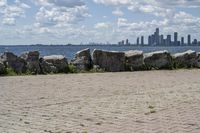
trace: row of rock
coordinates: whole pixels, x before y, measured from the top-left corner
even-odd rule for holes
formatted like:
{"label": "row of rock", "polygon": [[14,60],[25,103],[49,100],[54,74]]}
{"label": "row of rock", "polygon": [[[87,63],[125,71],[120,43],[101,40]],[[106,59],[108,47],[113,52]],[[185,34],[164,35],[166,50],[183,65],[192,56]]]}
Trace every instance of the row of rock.
{"label": "row of rock", "polygon": [[183,53],[177,53],[173,55],[172,55],[167,51],[158,51],[150,53],[143,53],[142,51],[138,51],[118,52],[113,52],[98,50],[94,50],[93,55],[93,61],[94,65],[98,65],[103,69],[106,71],[116,72],[123,71],[129,71],[146,70],[157,69],[155,70],[162,69],[185,68],[199,68],[200,66],[200,53],[194,52],[196,51],[189,50]]}
{"label": "row of rock", "polygon": [[20,56],[19,57],[10,52],[4,52],[4,54],[0,56],[0,74],[4,74],[6,73],[6,69],[10,68],[13,70],[18,74],[25,73],[40,74],[53,73],[57,73],[68,72],[68,63],[67,59],[63,56],[59,55],[45,56],[43,58],[39,58],[40,55],[38,51],[31,51],[33,52],[28,52],[23,54]]}
{"label": "row of rock", "polygon": [[114,51],[94,50],[91,57],[90,49],[85,49],[76,53],[75,58],[68,63],[68,59],[61,55],[44,56],[41,59],[38,51],[34,51],[25,53],[20,56],[19,57],[10,52],[6,52],[0,56],[0,74],[4,74],[9,67],[19,74],[22,73],[42,74],[51,73],[69,73],[69,64],[73,65],[79,71],[88,71],[93,68],[98,68],[109,72],[132,71],[142,70],[161,69],[185,68],[190,68],[194,67],[199,68],[200,66],[200,53],[190,50],[183,53],[179,53],[172,55],[167,51],[160,51],[149,53],[144,53],[140,51],[116,52]]}

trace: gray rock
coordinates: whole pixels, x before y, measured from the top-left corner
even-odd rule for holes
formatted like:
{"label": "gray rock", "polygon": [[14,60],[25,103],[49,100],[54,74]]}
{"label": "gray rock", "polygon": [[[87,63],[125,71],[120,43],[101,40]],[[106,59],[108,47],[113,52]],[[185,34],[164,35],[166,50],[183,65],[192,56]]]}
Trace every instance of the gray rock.
{"label": "gray rock", "polygon": [[92,61],[89,47],[88,49],[85,49],[80,51],[76,53],[75,59],[71,61],[71,63],[72,65],[76,66],[77,70],[90,70],[92,67]]}
{"label": "gray rock", "polygon": [[159,51],[145,54],[144,60],[145,64],[145,65],[147,68],[148,69],[172,69],[173,67],[172,57],[171,56],[169,52],[165,50],[163,51]]}
{"label": "gray rock", "polygon": [[125,53],[123,52],[108,51],[98,50],[95,49],[93,52],[92,57],[93,55],[93,61],[94,65],[96,65],[100,66],[100,68],[106,71],[113,72],[117,72],[124,71],[125,69]]}
{"label": "gray rock", "polygon": [[26,61],[27,62],[26,66],[28,71],[29,71],[36,74],[40,73],[39,57],[39,55],[40,55],[38,51],[29,51],[31,52],[27,52],[21,55],[20,57]]}
{"label": "gray rock", "polygon": [[5,53],[1,56],[1,60],[4,64],[6,68],[10,68],[14,70],[15,72],[19,74],[19,73],[23,73],[26,72],[26,61],[23,59],[17,56],[10,52],[3,52]]}
{"label": "gray rock", "polygon": [[58,73],[58,71],[56,67],[52,65],[54,64],[46,62],[43,58],[40,58],[40,63],[41,73],[43,74],[54,73]]}
{"label": "gray rock", "polygon": [[5,66],[4,66],[3,62],[0,61],[0,75],[5,74],[6,70]]}
{"label": "gray rock", "polygon": [[52,55],[50,56],[44,56],[44,57],[40,59],[40,64],[42,71],[42,73],[67,73],[68,71],[68,62],[66,58],[64,56],[60,55]]}
{"label": "gray rock", "polygon": [[173,55],[173,57],[176,68],[185,68],[185,67],[187,68],[196,67],[197,63],[197,60],[198,56],[196,52],[191,50],[188,50],[188,51],[181,53],[177,53]]}
{"label": "gray rock", "polygon": [[197,55],[197,60],[196,67],[199,68],[200,68],[200,52],[198,52]]}
{"label": "gray rock", "polygon": [[137,51],[137,50],[135,51],[129,51],[125,52],[126,60],[126,70],[133,71],[140,70],[144,69],[144,56],[142,51]]}

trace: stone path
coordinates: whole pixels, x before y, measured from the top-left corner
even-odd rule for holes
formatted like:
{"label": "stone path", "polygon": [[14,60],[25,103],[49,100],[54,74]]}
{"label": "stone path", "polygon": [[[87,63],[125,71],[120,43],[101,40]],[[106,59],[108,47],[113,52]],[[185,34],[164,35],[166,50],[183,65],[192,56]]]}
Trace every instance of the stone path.
{"label": "stone path", "polygon": [[156,71],[144,72],[122,73],[87,74],[63,75],[34,76],[0,77],[0,132],[3,133],[86,133],[170,133],[200,133],[200,70],[180,70],[176,71]]}

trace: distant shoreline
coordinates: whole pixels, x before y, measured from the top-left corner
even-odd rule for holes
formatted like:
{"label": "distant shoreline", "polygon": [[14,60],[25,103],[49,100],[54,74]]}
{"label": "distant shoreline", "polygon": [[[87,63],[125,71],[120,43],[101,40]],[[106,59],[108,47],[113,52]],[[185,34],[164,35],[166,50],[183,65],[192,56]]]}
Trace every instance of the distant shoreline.
{"label": "distant shoreline", "polygon": [[109,44],[101,44],[93,45],[85,44],[87,45],[74,44],[70,45],[60,44],[38,44],[40,45],[36,44],[32,44],[20,45],[16,44],[15,46],[15,44],[9,45],[1,45],[0,43],[0,48],[1,46],[3,47],[7,46],[5,47],[16,46],[110,46],[125,47],[131,47],[129,46],[138,47],[200,47],[200,45],[189,45],[175,46],[163,46],[165,45],[157,46],[153,46],[145,45],[141,46],[135,45],[123,45],[111,44],[107,45]]}

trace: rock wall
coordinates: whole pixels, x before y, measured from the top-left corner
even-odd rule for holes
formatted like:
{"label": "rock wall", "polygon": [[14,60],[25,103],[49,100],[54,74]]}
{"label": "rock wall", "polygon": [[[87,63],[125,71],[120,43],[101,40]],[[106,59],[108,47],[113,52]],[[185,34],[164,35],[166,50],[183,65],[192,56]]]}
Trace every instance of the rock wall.
{"label": "rock wall", "polygon": [[0,59],[2,63],[3,61],[4,66],[7,68],[13,69],[16,73],[20,74],[21,73],[25,73],[27,69],[26,70],[26,66],[27,62],[23,59],[17,56],[10,52],[4,52],[3,55],[1,55]]}
{"label": "rock wall", "polygon": [[72,60],[70,64],[75,66],[78,71],[86,71],[90,70],[93,66],[92,57],[91,59],[90,49],[88,48],[89,49],[85,49],[77,52],[75,56],[75,59]]}
{"label": "rock wall", "polygon": [[158,52],[154,52],[145,54],[144,60],[146,68],[147,69],[157,69],[155,70],[162,69],[172,69],[173,67],[173,63],[172,58],[169,52],[167,51],[156,51]]}
{"label": "rock wall", "polygon": [[120,52],[112,51],[98,50],[94,50],[91,56],[90,49],[85,49],[76,53],[75,57],[72,61],[68,62],[67,58],[61,55],[55,55],[45,56],[41,58],[39,57],[40,53],[37,51],[32,51],[24,53],[19,57],[10,52],[4,52],[0,57],[0,75],[5,74],[7,69],[11,69],[18,74],[29,72],[32,74],[37,74],[60,73],[69,73],[69,64],[73,65],[77,70],[82,71],[82,70],[87,71],[91,70],[93,68],[98,68],[105,71],[110,72],[133,71],[144,70],[148,70],[157,69],[155,70],[164,69],[190,68],[200,68],[200,53],[191,50],[181,53],[171,54],[167,51],[158,51],[150,53],[144,53],[141,51],[134,51]]}
{"label": "rock wall", "polygon": [[96,65],[103,69],[103,70],[111,72],[116,72],[125,71],[125,53],[123,52],[108,51],[98,50],[95,49],[93,52],[92,56],[93,58],[94,65]]}
{"label": "rock wall", "polygon": [[39,58],[40,53],[37,51],[32,51],[24,53],[19,57],[25,60],[26,62],[26,67],[27,71],[28,71],[34,74],[39,74],[41,72]]}
{"label": "rock wall", "polygon": [[127,51],[126,53],[125,51],[126,63],[126,70],[131,71],[143,70],[144,68],[144,55],[142,51]]}

